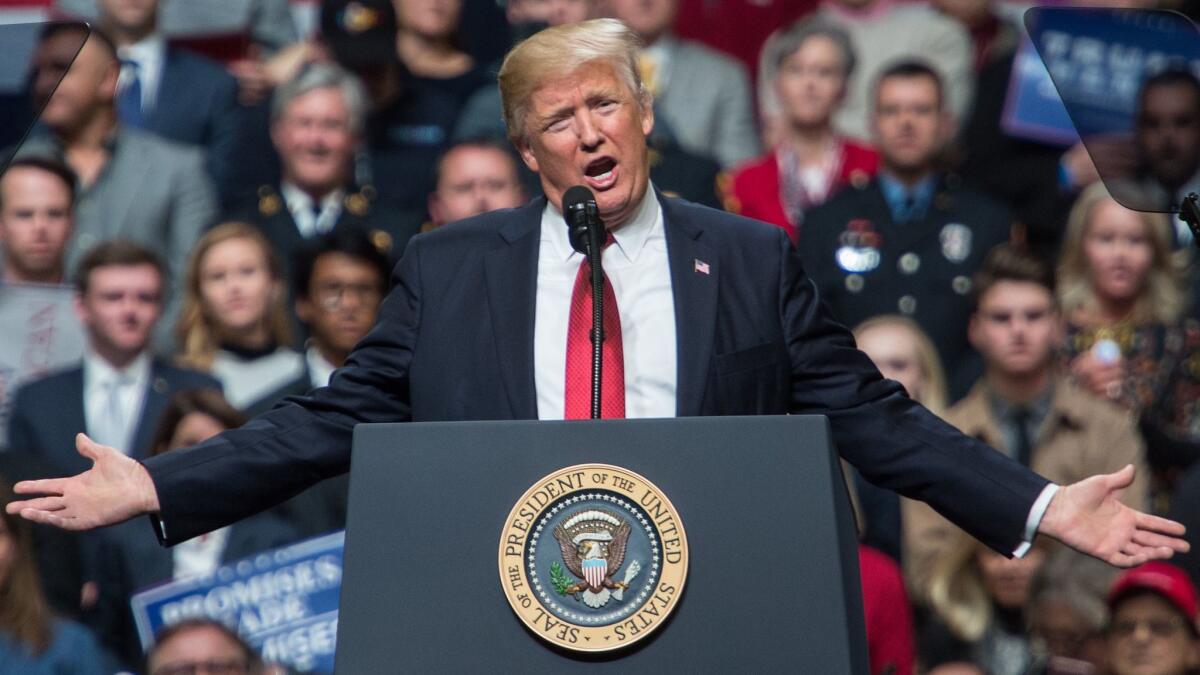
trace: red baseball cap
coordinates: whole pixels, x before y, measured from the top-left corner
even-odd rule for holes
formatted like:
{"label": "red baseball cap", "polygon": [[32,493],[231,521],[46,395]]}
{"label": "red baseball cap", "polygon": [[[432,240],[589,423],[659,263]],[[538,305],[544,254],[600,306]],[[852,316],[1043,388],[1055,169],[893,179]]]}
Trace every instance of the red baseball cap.
{"label": "red baseball cap", "polygon": [[1163,597],[1192,622],[1196,620],[1198,607],[1197,592],[1186,572],[1176,566],[1160,561],[1152,561],[1124,572],[1115,581],[1109,591],[1107,601],[1111,608],[1121,599],[1134,592],[1143,591],[1153,592]]}

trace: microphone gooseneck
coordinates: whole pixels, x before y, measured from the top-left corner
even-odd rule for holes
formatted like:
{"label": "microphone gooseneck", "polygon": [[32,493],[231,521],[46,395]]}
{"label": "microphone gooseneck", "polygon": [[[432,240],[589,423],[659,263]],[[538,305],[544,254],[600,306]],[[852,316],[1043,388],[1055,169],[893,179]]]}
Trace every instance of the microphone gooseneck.
{"label": "microphone gooseneck", "polygon": [[586,255],[590,266],[592,297],[592,321],[591,340],[592,344],[591,419],[601,419],[602,347],[604,338],[603,323],[603,300],[604,278],[602,266],[602,251],[606,236],[606,230],[599,216],[598,207],[592,192],[586,186],[579,185],[569,188],[563,195],[562,210],[568,229],[569,239],[573,249]]}

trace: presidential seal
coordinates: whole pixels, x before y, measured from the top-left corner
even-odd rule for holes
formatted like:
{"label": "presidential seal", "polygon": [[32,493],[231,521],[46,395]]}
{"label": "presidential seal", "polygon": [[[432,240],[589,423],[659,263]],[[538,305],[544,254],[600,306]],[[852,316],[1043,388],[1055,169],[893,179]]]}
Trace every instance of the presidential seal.
{"label": "presidential seal", "polygon": [[682,594],[688,567],[688,546],[682,523],[671,502],[655,485],[636,473],[611,465],[583,464],[560,469],[536,482],[519,500],[505,522],[499,546],[499,571],[504,592],[515,613],[534,634],[550,643],[572,651],[597,652],[623,648],[651,634],[664,623]]}

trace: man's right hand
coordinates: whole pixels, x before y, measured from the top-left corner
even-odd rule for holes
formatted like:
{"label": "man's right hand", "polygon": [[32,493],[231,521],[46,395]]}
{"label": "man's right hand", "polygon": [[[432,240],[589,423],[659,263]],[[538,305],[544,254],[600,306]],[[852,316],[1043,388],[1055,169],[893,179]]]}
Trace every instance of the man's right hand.
{"label": "man's right hand", "polygon": [[40,495],[23,501],[13,501],[6,506],[6,511],[34,522],[48,524],[69,530],[87,530],[124,521],[142,514],[156,513],[159,509],[157,494],[149,474],[141,464],[113,448],[99,445],[82,433],[76,436],[77,452],[93,461],[92,469],[72,477],[18,482],[14,487],[14,492],[21,495]]}

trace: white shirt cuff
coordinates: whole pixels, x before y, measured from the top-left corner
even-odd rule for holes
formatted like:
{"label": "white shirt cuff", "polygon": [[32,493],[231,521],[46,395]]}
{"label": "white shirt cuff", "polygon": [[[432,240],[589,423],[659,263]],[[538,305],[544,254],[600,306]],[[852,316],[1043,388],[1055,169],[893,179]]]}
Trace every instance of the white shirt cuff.
{"label": "white shirt cuff", "polygon": [[1041,521],[1052,499],[1060,488],[1057,484],[1048,483],[1033,504],[1028,515],[1022,543],[1013,551],[1013,558],[1023,558],[1031,548]]}

